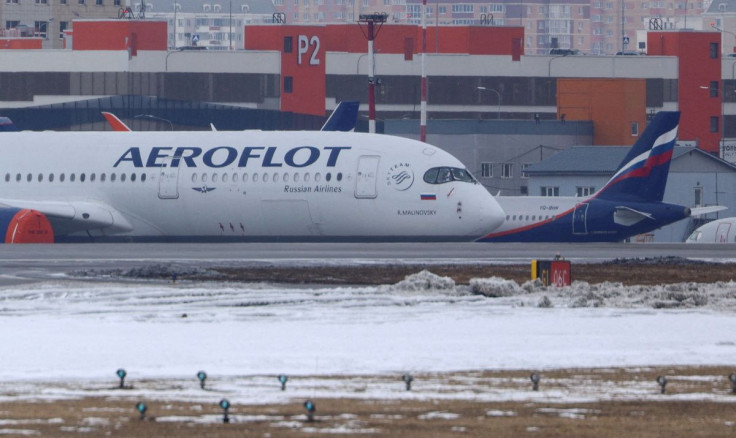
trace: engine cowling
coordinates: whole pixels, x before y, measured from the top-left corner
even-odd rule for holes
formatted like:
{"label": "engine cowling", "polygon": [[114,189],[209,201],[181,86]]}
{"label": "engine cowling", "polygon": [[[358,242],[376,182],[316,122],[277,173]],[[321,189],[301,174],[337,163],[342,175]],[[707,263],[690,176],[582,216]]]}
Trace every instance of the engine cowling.
{"label": "engine cowling", "polygon": [[44,214],[37,211],[29,209],[7,208],[0,208],[0,232],[5,229],[5,243],[54,243],[54,232],[48,219]]}

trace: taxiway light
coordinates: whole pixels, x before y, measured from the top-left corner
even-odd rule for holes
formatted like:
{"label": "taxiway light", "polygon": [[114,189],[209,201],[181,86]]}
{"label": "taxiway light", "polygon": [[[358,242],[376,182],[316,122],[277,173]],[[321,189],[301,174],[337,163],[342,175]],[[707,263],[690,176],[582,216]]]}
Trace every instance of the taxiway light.
{"label": "taxiway light", "polygon": [[315,403],[311,400],[307,400],[306,402],[305,400],[304,406],[307,412],[307,421],[309,422],[313,422],[314,420],[314,412],[316,411],[316,407]]}
{"label": "taxiway light", "polygon": [[116,375],[118,376],[120,380],[119,389],[123,389],[124,387],[124,380],[127,374],[125,370],[121,368],[116,371]]}
{"label": "taxiway light", "polygon": [[411,390],[411,385],[414,379],[412,375],[408,374],[404,374],[401,379],[401,380],[405,382],[407,392]]}
{"label": "taxiway light", "polygon": [[656,380],[657,382],[660,386],[661,394],[664,394],[666,390],[666,386],[668,382],[666,377],[662,376],[658,376]]}
{"label": "taxiway light", "polygon": [[541,376],[537,373],[531,373],[530,378],[531,381],[533,385],[533,389],[534,391],[538,391],[539,387],[539,383],[541,379]]}
{"label": "taxiway light", "polygon": [[289,379],[288,376],[284,375],[280,375],[279,374],[278,379],[281,384],[281,389],[283,392],[286,388],[286,383],[288,380]]}
{"label": "taxiway light", "polygon": [[227,399],[223,399],[219,402],[219,406],[223,409],[223,423],[229,423],[229,413],[230,403]]}
{"label": "taxiway light", "polygon": [[140,416],[139,420],[144,420],[145,418],[145,414],[147,410],[147,406],[144,402],[140,402],[135,405],[136,410],[139,412]]}
{"label": "taxiway light", "polygon": [[202,371],[199,371],[196,375],[200,382],[200,386],[203,390],[205,387],[205,382],[207,378],[207,376],[206,372]]}
{"label": "taxiway light", "polygon": [[729,379],[732,383],[732,391],[735,395],[736,393],[736,373],[732,373],[728,376],[729,378]]}

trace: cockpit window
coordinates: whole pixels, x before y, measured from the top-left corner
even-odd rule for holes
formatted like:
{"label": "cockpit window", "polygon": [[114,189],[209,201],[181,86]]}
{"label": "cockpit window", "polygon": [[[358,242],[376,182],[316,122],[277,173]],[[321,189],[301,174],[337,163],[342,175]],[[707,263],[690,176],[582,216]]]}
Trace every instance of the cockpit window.
{"label": "cockpit window", "polygon": [[475,183],[476,181],[466,169],[446,167],[435,167],[437,168],[432,168],[426,171],[424,175],[424,182],[431,184],[441,184],[453,181],[458,181]]}

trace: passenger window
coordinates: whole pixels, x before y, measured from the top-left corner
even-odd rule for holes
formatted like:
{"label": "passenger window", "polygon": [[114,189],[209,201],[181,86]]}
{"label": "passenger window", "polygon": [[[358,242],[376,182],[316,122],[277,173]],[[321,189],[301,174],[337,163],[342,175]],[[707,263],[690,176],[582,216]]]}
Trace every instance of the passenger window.
{"label": "passenger window", "polygon": [[198,179],[198,175],[195,173],[193,173],[191,179],[193,183],[196,183]]}
{"label": "passenger window", "polygon": [[295,173],[293,179],[295,183],[298,182],[299,182],[299,175],[300,177],[299,173]]}
{"label": "passenger window", "polygon": [[258,174],[256,173],[254,173],[252,179],[254,183],[258,181]]}
{"label": "passenger window", "polygon": [[342,173],[338,173],[337,176],[337,181],[341,181],[343,177]]}
{"label": "passenger window", "polygon": [[94,182],[96,179],[96,174],[94,173],[93,172],[90,176],[90,182]]}
{"label": "passenger window", "polygon": [[284,173],[283,176],[283,180],[284,182],[288,182],[289,180],[289,175],[288,173]]}
{"label": "passenger window", "polygon": [[212,182],[215,183],[218,181],[218,174],[214,173],[213,172],[212,178]]}
{"label": "passenger window", "polygon": [[60,176],[60,182],[64,182],[65,180],[65,175],[63,172]]}
{"label": "passenger window", "polygon": [[38,176],[37,180],[39,181],[37,182],[42,182],[43,180],[43,174],[40,174],[39,172]]}
{"label": "passenger window", "polygon": [[48,177],[49,182],[53,182],[54,180],[54,174],[52,173],[50,174],[49,175],[49,179]]}
{"label": "passenger window", "polygon": [[204,183],[206,183],[208,179],[208,178],[207,174],[204,174],[204,172],[201,176],[201,181]]}
{"label": "passenger window", "polygon": [[126,180],[126,174],[124,173],[123,172],[120,176],[120,180],[121,182],[125,182]]}
{"label": "passenger window", "polygon": [[8,172],[5,177],[5,181],[8,182],[10,181],[10,175]]}
{"label": "passenger window", "polygon": [[234,182],[238,182],[238,174],[236,173],[235,172],[232,176],[232,181]]}
{"label": "passenger window", "polygon": [[28,173],[30,174],[27,174],[27,182],[31,182],[33,177],[32,178],[32,174]]}
{"label": "passenger window", "polygon": [[144,174],[141,174],[141,182],[145,182],[147,178],[147,174],[146,173],[142,173]]}
{"label": "passenger window", "polygon": [[304,180],[305,182],[309,182],[310,180],[310,174],[308,171],[304,176]]}
{"label": "passenger window", "polygon": [[[110,181],[113,182],[117,181],[116,180],[116,174],[114,173],[112,173],[110,177]],[[62,177],[63,179],[63,174]]]}
{"label": "passenger window", "polygon": [[74,173],[73,172],[70,176],[70,182],[75,182],[76,177]]}
{"label": "passenger window", "polygon": [[331,173],[328,172],[325,176],[325,179],[328,183],[331,179]]}
{"label": "passenger window", "polygon": [[131,182],[137,181],[136,180],[136,173],[132,173],[131,176]]}
{"label": "passenger window", "polygon": [[80,182],[84,182],[86,178],[84,173],[83,172],[80,176]]}
{"label": "passenger window", "polygon": [[223,174],[222,177],[222,182],[225,183],[228,181],[228,174]]}
{"label": "passenger window", "polygon": [[321,175],[318,171],[315,175],[315,182],[320,182],[321,180]]}
{"label": "passenger window", "polygon": [[242,182],[246,183],[248,180],[248,174],[246,173],[244,173],[242,177]]}
{"label": "passenger window", "polygon": [[511,220],[515,221],[516,219],[516,215],[513,215],[513,219]]}
{"label": "passenger window", "polygon": [[106,180],[106,174],[104,173],[102,173],[100,177],[100,181],[103,182],[107,181]]}
{"label": "passenger window", "polygon": [[278,182],[279,178],[279,174],[275,173],[273,175],[273,182]]}
{"label": "passenger window", "polygon": [[268,182],[269,178],[269,175],[266,173],[264,173],[262,178],[264,183]]}

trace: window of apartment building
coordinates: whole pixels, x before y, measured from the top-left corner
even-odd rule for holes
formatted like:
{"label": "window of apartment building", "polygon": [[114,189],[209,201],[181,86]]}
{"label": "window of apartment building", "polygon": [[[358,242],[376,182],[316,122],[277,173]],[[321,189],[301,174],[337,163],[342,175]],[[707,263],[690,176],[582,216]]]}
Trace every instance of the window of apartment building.
{"label": "window of apartment building", "polygon": [[291,76],[285,76],[284,79],[284,92],[287,93],[292,93],[293,91],[293,77]]}
{"label": "window of apartment building", "polygon": [[698,186],[694,188],[694,205],[695,207],[699,207],[703,205],[703,188],[702,186]]}
{"label": "window of apartment building", "polygon": [[505,10],[505,6],[502,4],[491,4],[490,7],[490,12],[495,13],[503,13]]}
{"label": "window of apartment building", "polygon": [[18,4],[19,2],[19,0],[6,0],[6,3],[11,3]]}
{"label": "window of apartment building", "polygon": [[645,10],[649,8],[649,4],[647,2],[643,2],[642,4],[641,2],[641,9]]}
{"label": "window of apartment building", "polygon": [[83,5],[81,4],[85,4],[85,0],[78,0],[78,4]]}
{"label": "window of apartment building", "polygon": [[103,0],[95,0],[95,4],[99,6],[102,6],[103,4]]}
{"label": "window of apartment building", "polygon": [[541,192],[541,196],[546,196],[550,197],[559,196],[559,187],[557,186],[542,186],[541,188],[540,186]]}
{"label": "window of apartment building", "polygon": [[715,42],[711,42],[709,48],[710,46],[710,57],[711,59],[715,59],[719,58],[720,52],[719,47],[719,43]]}
{"label": "window of apartment building", "polygon": [[482,162],[481,165],[481,177],[486,178],[492,178],[493,176],[493,163],[487,162]]}
{"label": "window of apartment building", "polygon": [[718,97],[719,95],[719,85],[718,81],[711,81],[709,87],[709,93],[710,97]]}
{"label": "window of apartment building", "polygon": [[719,132],[719,118],[716,116],[711,116],[710,119],[710,132],[715,133]]}
{"label": "window of apartment building", "polygon": [[531,165],[531,163],[522,163],[521,166],[521,178],[525,178],[523,179],[529,178],[529,176],[527,172],[527,170]]}
{"label": "window of apartment building", "polygon": [[67,28],[68,30],[68,21],[60,21],[59,24],[59,38],[62,39],[64,38],[64,32]]}
{"label": "window of apartment building", "polygon": [[501,178],[508,179],[513,177],[513,164],[511,163],[503,163],[501,169]]}
{"label": "window of apartment building", "polygon": [[35,3],[38,4],[48,4],[48,0],[35,0]]}
{"label": "window of apartment building", "polygon": [[452,7],[452,12],[455,13],[470,13],[474,12],[474,5],[472,4],[453,4]]}
{"label": "window of apartment building", "polygon": [[613,3],[611,2],[607,2],[606,5],[606,9],[613,9]]}
{"label": "window of apartment building", "polygon": [[631,122],[631,136],[635,137],[639,135],[639,126],[638,122]]}
{"label": "window of apartment building", "polygon": [[35,36],[42,38],[47,38],[48,22],[46,21],[34,21],[34,30]]}
{"label": "window of apartment building", "polygon": [[438,13],[443,14],[445,14],[447,11],[446,6],[438,6]]}
{"label": "window of apartment building", "polygon": [[576,189],[576,196],[579,197],[586,197],[590,196],[595,192],[595,188],[592,186],[577,186]]}
{"label": "window of apartment building", "polygon": [[20,21],[16,20],[8,20],[10,21],[6,21],[5,29],[12,29],[16,28],[20,25]]}

